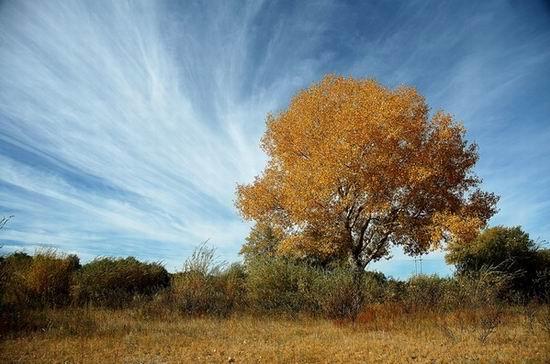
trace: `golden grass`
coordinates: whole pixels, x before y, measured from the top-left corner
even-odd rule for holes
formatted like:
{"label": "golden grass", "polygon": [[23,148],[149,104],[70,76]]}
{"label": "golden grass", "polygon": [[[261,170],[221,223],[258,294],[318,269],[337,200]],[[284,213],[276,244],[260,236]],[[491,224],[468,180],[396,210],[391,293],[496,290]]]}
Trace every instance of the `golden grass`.
{"label": "golden grass", "polygon": [[224,319],[202,318],[185,318],[170,314],[156,320],[146,320],[137,312],[128,310],[116,311],[76,309],[47,312],[48,325],[40,331],[6,339],[0,343],[0,360],[4,362],[65,363],[223,363],[231,362],[241,363],[376,363],[550,363],[550,336],[538,321],[533,322],[519,312],[508,312],[502,317],[502,321],[483,343],[480,339],[484,326],[482,319],[487,313],[457,312],[445,315],[423,314],[411,315],[397,314],[392,317],[385,317],[375,310],[363,315],[356,324],[330,322],[322,319],[303,318],[291,319],[245,316]]}

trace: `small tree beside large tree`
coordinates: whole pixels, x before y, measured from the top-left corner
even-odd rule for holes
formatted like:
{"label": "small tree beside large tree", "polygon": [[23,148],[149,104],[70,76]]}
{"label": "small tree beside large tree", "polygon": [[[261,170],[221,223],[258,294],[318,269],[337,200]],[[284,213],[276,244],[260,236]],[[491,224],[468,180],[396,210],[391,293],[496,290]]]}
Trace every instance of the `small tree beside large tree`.
{"label": "small tree beside large tree", "polygon": [[447,263],[455,265],[458,275],[475,274],[487,268],[501,273],[508,277],[511,289],[525,297],[536,297],[540,299],[550,299],[550,279],[550,249],[545,249],[530,238],[528,233],[524,232],[519,226],[513,227],[496,226],[483,230],[469,245],[454,241],[448,244],[445,258]]}
{"label": "small tree beside large tree", "polygon": [[280,238],[276,251],[280,254],[303,258],[309,256],[323,259],[347,259],[356,271],[363,272],[368,263],[389,255],[391,245],[400,245],[409,254],[423,253],[450,238],[468,244],[495,212],[496,195],[479,190],[480,180],[472,171],[478,157],[476,145],[465,141],[465,128],[445,112],[437,112],[431,116],[425,100],[413,87],[389,89],[372,80],[361,80],[329,75],[320,82],[296,95],[286,110],[267,117],[267,129],[260,145],[269,157],[265,171],[250,184],[238,186],[236,205],[244,218],[271,228]]}

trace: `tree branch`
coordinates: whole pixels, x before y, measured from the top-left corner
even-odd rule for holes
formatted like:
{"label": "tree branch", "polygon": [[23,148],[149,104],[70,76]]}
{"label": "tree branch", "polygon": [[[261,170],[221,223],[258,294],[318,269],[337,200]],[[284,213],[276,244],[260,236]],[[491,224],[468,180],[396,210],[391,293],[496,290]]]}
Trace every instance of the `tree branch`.
{"label": "tree branch", "polygon": [[376,247],[374,251],[362,262],[360,263],[363,265],[362,269],[364,269],[376,256],[384,246],[386,243],[391,233],[391,231],[387,231],[384,236],[376,245]]}

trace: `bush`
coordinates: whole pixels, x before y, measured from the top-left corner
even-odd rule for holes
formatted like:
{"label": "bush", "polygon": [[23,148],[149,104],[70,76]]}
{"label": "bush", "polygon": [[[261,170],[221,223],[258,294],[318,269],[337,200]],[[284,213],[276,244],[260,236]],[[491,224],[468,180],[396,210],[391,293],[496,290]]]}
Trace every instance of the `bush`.
{"label": "bush", "polygon": [[410,278],[405,287],[405,298],[407,307],[413,311],[419,310],[436,311],[445,308],[444,296],[448,289],[450,280],[446,278],[442,278],[435,275],[421,275]]}
{"label": "bush", "polygon": [[234,307],[234,303],[237,297],[230,294],[226,289],[224,276],[206,275],[196,272],[185,272],[177,275],[172,282],[172,292],[177,309],[183,314],[192,316],[211,315],[224,317],[230,314]]}
{"label": "bush", "polygon": [[535,281],[534,299],[545,303],[550,304],[550,268],[545,269],[537,271],[537,275]]}
{"label": "bush", "polygon": [[254,309],[264,312],[286,313],[292,315],[299,313],[305,313],[315,315],[320,314],[329,318],[354,320],[366,300],[373,302],[383,300],[386,278],[380,273],[367,272],[363,275],[357,275],[345,265],[337,266],[329,269],[281,257],[251,259],[247,267],[248,271],[247,288],[251,305]]}
{"label": "bush", "polygon": [[151,295],[170,284],[170,276],[161,263],[142,263],[131,257],[126,258],[98,258],[82,267],[76,276],[76,284],[73,288],[73,297],[76,303],[88,303],[94,305],[113,307],[122,307],[129,304],[134,298],[140,295]]}
{"label": "bush", "polygon": [[59,306],[68,304],[70,300],[70,289],[73,282],[73,275],[78,265],[78,259],[73,256],[66,256],[47,250],[38,252],[32,257],[24,253],[17,252],[5,257],[0,265],[1,277],[1,301],[3,305],[32,307]]}
{"label": "bush", "polygon": [[462,307],[479,308],[496,304],[506,297],[510,287],[510,275],[496,270],[492,268],[485,267],[478,271],[466,274],[462,274],[449,281],[449,285],[445,292],[444,300],[448,306],[455,308]]}
{"label": "bush", "polygon": [[534,281],[534,287],[533,294],[534,298],[538,300],[543,302],[550,303],[550,249],[541,249],[538,253],[538,268],[536,272],[536,277]]}
{"label": "bush", "polygon": [[363,288],[365,303],[370,304],[381,303],[390,298],[390,297],[387,293],[389,284],[389,280],[384,274],[380,272],[366,271],[364,275],[364,279]]}
{"label": "bush", "polygon": [[387,280],[384,286],[384,302],[390,302],[394,303],[403,302],[405,299],[407,282],[399,280],[392,278]]}
{"label": "bush", "polygon": [[363,307],[365,295],[365,279],[364,275],[357,275],[347,267],[338,267],[334,269],[325,271],[317,277],[316,284],[316,299],[325,317],[336,319],[356,320],[355,319]]}
{"label": "bush", "polygon": [[70,288],[73,281],[73,275],[75,268],[75,257],[58,254],[53,251],[42,251],[32,257],[24,253],[16,252],[4,257],[0,262],[0,337],[5,333],[28,329],[33,327],[35,321],[32,315],[32,310],[38,308],[54,307],[63,306],[69,303],[70,295]]}
{"label": "bush", "polygon": [[[498,307],[503,300],[509,300],[509,290],[515,275],[489,267],[483,267],[472,272],[464,272],[452,278],[442,278],[435,276],[417,276],[405,281],[386,278],[383,274],[372,272],[356,275],[345,265],[334,265],[330,268],[281,257],[257,257],[246,260],[246,266],[235,264],[228,267],[215,261],[214,250],[201,245],[185,263],[182,271],[171,276],[161,264],[140,262],[133,258],[99,258],[81,267],[77,257],[61,255],[51,251],[39,252],[33,257],[23,253],[13,253],[0,260],[0,317],[3,327],[24,327],[25,317],[36,308],[61,306],[70,302],[71,294],[74,303],[120,308],[130,306],[135,313],[145,318],[168,318],[177,311],[186,315],[210,315],[224,317],[238,311],[294,315],[298,314],[319,315],[333,319],[354,320],[367,303],[371,314],[381,311],[372,308],[383,306],[391,308],[390,312],[445,311],[458,308],[491,309],[498,313]],[[548,271],[541,270],[536,284],[542,296],[548,297]]]}
{"label": "bush", "polygon": [[301,264],[289,259],[280,257],[272,258],[260,258],[260,257],[248,263],[247,268],[248,278],[246,282],[251,306],[255,309],[263,312],[270,311],[282,313],[283,312],[293,315],[299,312],[318,312],[315,290],[318,286],[315,282],[319,275],[318,270],[306,264]]}
{"label": "bush", "polygon": [[247,299],[246,284],[247,276],[244,267],[238,263],[234,263],[222,273],[220,279],[223,283],[223,288],[226,298],[226,306],[233,311],[241,309],[244,309],[247,304]]}
{"label": "bush", "polygon": [[70,302],[70,291],[73,280],[73,274],[78,266],[78,260],[74,261],[74,256],[61,256],[52,251],[45,251],[47,252],[38,253],[34,256],[29,270],[26,272],[25,281],[31,300],[41,306],[51,305],[55,306],[66,305]]}
{"label": "bush", "polygon": [[222,264],[217,264],[214,260],[214,249],[208,248],[203,244],[195,250],[192,256],[185,262],[183,272],[177,274],[173,277],[171,293],[173,302],[179,311],[187,315],[203,315],[207,314],[224,317],[229,315],[239,306],[243,306],[245,302],[245,275],[243,267],[235,263],[225,270]]}
{"label": "bush", "polygon": [[515,292],[524,297],[531,297],[537,294],[537,277],[547,266],[549,260],[546,259],[547,252],[539,247],[520,227],[509,227],[497,226],[483,230],[472,243],[466,244],[456,241],[450,243],[445,257],[447,262],[455,265],[459,274],[474,274],[485,268],[496,270],[509,275],[510,291],[512,297]]}
{"label": "bush", "polygon": [[32,257],[23,252],[15,252],[3,258],[0,263],[0,304],[3,306],[23,305],[28,303],[29,294],[25,283],[25,275],[32,263]]}

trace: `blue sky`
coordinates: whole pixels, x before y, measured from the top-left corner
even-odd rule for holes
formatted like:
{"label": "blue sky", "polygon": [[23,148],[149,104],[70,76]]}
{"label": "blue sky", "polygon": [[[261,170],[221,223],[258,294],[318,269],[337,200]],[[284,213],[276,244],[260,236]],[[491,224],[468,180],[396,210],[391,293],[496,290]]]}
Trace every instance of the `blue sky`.
{"label": "blue sky", "polygon": [[[479,144],[480,158],[476,171],[484,180],[484,188],[500,195],[499,211],[490,224],[521,225],[536,240],[550,239],[550,4],[542,1],[301,1],[297,2],[249,1],[22,1],[0,2],[0,215],[16,215],[0,236],[4,252],[24,249],[30,252],[41,246],[77,253],[86,260],[98,255],[130,255],[149,260],[163,260],[171,271],[180,267],[193,248],[206,239],[217,248],[220,259],[233,262],[249,229],[233,208],[235,184],[250,181],[262,170],[266,159],[258,147],[267,113],[283,109],[296,92],[330,73],[373,78],[392,88],[402,83],[417,87],[434,110],[444,109],[465,123],[469,139]],[[376,263],[370,267],[401,278],[415,270],[413,261],[395,249],[392,259]],[[424,272],[450,273],[439,251],[424,258]]]}

